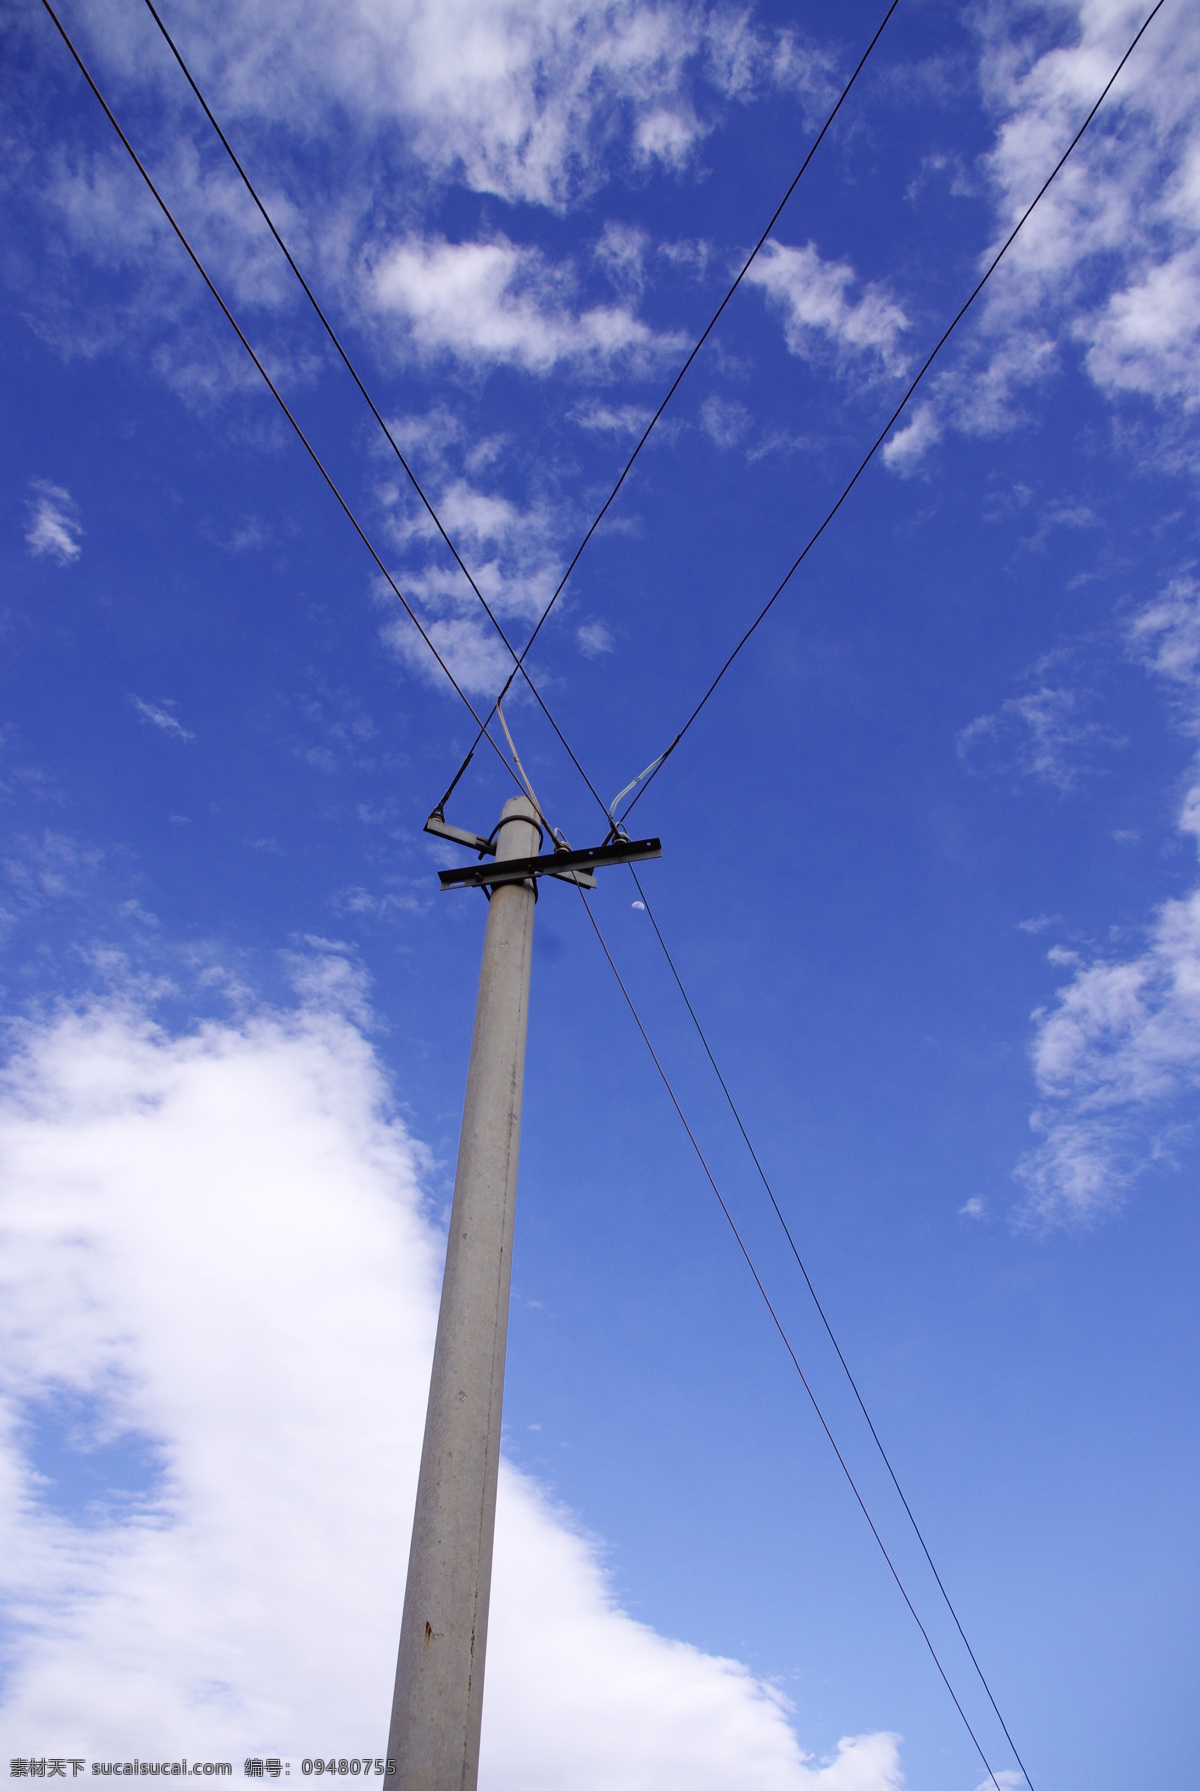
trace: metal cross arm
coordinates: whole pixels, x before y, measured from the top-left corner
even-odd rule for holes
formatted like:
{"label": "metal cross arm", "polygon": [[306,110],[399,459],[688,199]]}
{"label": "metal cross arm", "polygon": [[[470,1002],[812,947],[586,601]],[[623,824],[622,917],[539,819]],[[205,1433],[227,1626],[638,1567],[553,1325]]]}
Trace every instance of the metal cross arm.
{"label": "metal cross arm", "polygon": [[653,838],[635,841],[622,840],[591,849],[559,851],[521,859],[504,860],[496,864],[483,863],[441,871],[438,878],[443,889],[458,887],[492,887],[505,883],[521,882],[544,875],[567,876],[573,881],[583,879],[578,875],[609,865],[659,858],[662,853],[661,840]]}

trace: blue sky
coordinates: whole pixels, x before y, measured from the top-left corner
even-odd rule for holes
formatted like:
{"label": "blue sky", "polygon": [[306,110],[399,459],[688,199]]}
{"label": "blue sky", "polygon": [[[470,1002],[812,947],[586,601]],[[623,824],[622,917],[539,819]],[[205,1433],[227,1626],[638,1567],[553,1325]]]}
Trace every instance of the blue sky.
{"label": "blue sky", "polygon": [[[420,831],[470,744],[473,725],[305,456],[140,182],[42,9],[24,0],[5,21],[3,583],[5,1232],[0,1508],[9,1548],[0,1736],[15,1756],[70,1746],[102,1759],[154,1742],[191,1753],[377,1751],[385,1719],[484,910],[473,894],[439,894],[437,867],[457,855]],[[1200,1078],[1200,586],[1194,503],[1200,401],[1200,28],[1168,0],[1106,105],[906,417],[635,811],[660,836],[643,881],[667,941],[1037,1791],[1186,1784],[1195,1758],[1195,1089]],[[543,891],[536,930],[484,1780],[490,1786],[975,1791],[983,1769],[848,1490],[580,911],[565,886]],[[177,0],[163,16],[483,591],[523,641],[671,378],[798,166],[884,8]],[[935,339],[1034,194],[1142,21],[1122,0],[963,7],[906,0],[566,588],[529,659],[540,692],[606,802],[666,745],[851,474]],[[203,261],[472,701],[487,709],[507,656],[408,488],[139,0],[64,0],[61,17]],[[894,1559],[996,1771],[1023,1780],[941,1606],[624,870],[589,900]],[[597,843],[604,824],[538,709],[517,692],[505,708],[538,797],[574,845]],[[486,834],[511,787],[494,754],[477,752],[447,818]]]}

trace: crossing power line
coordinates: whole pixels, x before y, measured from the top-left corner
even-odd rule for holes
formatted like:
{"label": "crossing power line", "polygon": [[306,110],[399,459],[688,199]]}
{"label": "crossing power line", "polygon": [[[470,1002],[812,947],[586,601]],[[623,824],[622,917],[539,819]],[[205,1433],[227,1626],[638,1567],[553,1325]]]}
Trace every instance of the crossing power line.
{"label": "crossing power line", "polygon": [[[967,311],[969,310],[1098,113],[1125,65],[1166,0],[1157,0],[1127,47],[1103,89],[1059,159],[983,273],[973,290],[943,332],[881,432],[878,434],[839,497],[749,627],[743,634],[670,745],[635,782],[635,793],[615,826],[620,828],[666,761],[692,726],[738,655],[760,625],[809,553],[837,514],[928,372],[929,368]],[[838,1342],[636,872],[630,867],[641,900],[655,935],[852,1391],[944,1601],[976,1671],[987,1697],[1031,1790],[1032,1785],[992,1690],[966,1634],[909,1503],[861,1394],[860,1390]],[[625,986],[620,986],[710,1182],[713,1180]],[[619,983],[622,982],[603,938],[599,941]],[[730,1215],[713,1184],[727,1218]],[[961,1705],[953,1698],[962,1715]],[[597,926],[589,908],[593,926]],[[773,1320],[779,1322],[771,1308]],[[737,1238],[745,1255],[745,1247]],[[758,1277],[751,1264],[756,1282]]]}
{"label": "crossing power line", "polygon": [[1038,191],[999,248],[982,275],[934,345],[900,401],[860,461],[848,482],[761,609],[740,637],[680,729],[648,773],[622,815],[621,823],[641,798],[700,715],[733,664],[780,597],[799,568],[835,518],[911,400],[939,353],[978,297],[1094,119],[1136,47],[1166,0],[1156,0],[1088,113]]}
{"label": "crossing power line", "polygon": [[[144,2],[193,93],[272,236],[416,494],[504,646],[524,680],[571,761],[601,808],[604,804],[523,663],[529,646],[519,657],[499,619],[488,602],[364,382],[343,343],[292,254],[152,0]],[[472,754],[495,711],[494,706],[471,749]]]}
{"label": "crossing power line", "polygon": [[585,533],[547,603],[517,661],[516,667],[496,700],[502,701],[518,669],[523,672],[525,660],[584,552],[619,493],[641,452],[679,386],[771,234],[778,220],[850,93],[900,1],[892,0],[887,10],[765,227],[712,316],[686,358],[625,463],[616,481]]}
{"label": "crossing power line", "polygon": [[[475,720],[480,721],[469,699],[460,687],[445,661],[431,640],[400,589],[352,509],[338,487],[260,359],[256,353],[195,250],[123,130],[58,16],[50,3],[50,0],[42,0],[47,12],[55,25],[68,50],[96,99],[111,124],[146,185],[168,221],[173,231],[244,348],[286,418],[344,513],[366,548],[396,596],[415,625],[436,661]],[[334,342],[367,403],[369,404],[373,412],[392,444],[402,464],[471,585],[471,587],[480,597],[482,603],[484,600],[478,590],[478,588],[445,530],[441,526],[431,505],[392,437],[391,434],[349,359],[265,210],[177,50],[175,55],[211,122],[216,130],[242,177],[244,179],[268,225],[297,276],[302,284],[313,305]],[[921,1624],[919,1619],[889,1557],[889,1563],[906,1603],[917,1621],[928,1644],[930,1639]],[[520,782],[495,742],[491,740],[491,736],[487,736],[489,741],[506,770],[509,770],[520,788]],[[174,46],[156,10],[151,6],[151,10],[164,35],[174,51]],[[799,1372],[801,1372],[801,1378],[804,1378],[793,1350],[785,1334],[784,1341]],[[484,601],[484,607],[503,638],[503,630]],[[862,1507],[867,1520],[878,1540],[878,1533],[864,1504]],[[948,1679],[945,1681],[954,1701],[961,1714],[961,1706],[951,1687],[950,1687]],[[586,779],[586,773],[583,775],[601,807],[604,807],[590,780]],[[734,1234],[743,1250],[746,1250],[740,1236],[734,1226]],[[561,740],[562,736],[548,710],[546,712],[553,725],[555,725],[555,731],[558,733]],[[483,724],[480,724],[480,738],[486,733],[486,727]],[[937,1662],[939,1672],[946,1677],[936,1656],[934,1655],[935,1662]],[[828,1426],[824,1425],[836,1451],[837,1445],[833,1442],[832,1434],[828,1433]],[[861,1506],[862,1500],[856,1487],[853,1488]],[[750,1265],[756,1281],[758,1281],[757,1271]],[[694,1136],[688,1127],[689,1136],[695,1143]],[[822,1425],[826,1423],[818,1408],[818,1415],[821,1416]],[[726,1211],[726,1216],[729,1217],[728,1210],[724,1208],[724,1202],[722,1201],[723,1210]],[[642,1027],[643,1036],[646,1036],[649,1045],[648,1037]],[[843,1459],[838,1451],[839,1462]],[[765,241],[766,232],[760,241]],[[986,1757],[981,1754],[986,1766]],[[890,11],[895,9],[894,6],[889,11],[888,16],[890,17]],[[762,1290],[762,1284],[759,1281],[760,1291]],[[660,1061],[655,1057],[656,1065]],[[679,1109],[681,1118],[683,1117],[681,1109]],[[616,974],[616,968],[614,963],[613,968]],[[624,985],[620,984],[624,993]],[[967,1726],[970,1732],[970,1725],[968,1723]],[[609,962],[612,963],[611,957],[609,957]],[[642,1026],[639,1018],[639,1027]],[[718,1190],[718,1199],[721,1198]],[[932,1644],[929,1644],[932,1653]],[[975,1738],[972,1730],[972,1739]],[[629,999],[628,994],[626,992],[626,998]],[[532,683],[530,685],[531,690],[533,688]],[[672,1099],[675,1099],[672,1091]],[[806,1387],[809,1385],[805,1380]],[[572,758],[574,759],[574,754],[571,754]],[[795,181],[792,184],[794,189]],[[663,406],[660,406],[660,413]],[[773,1309],[772,1309],[772,1316],[774,1316]],[[685,1127],[687,1122],[684,1120]],[[606,947],[606,956],[608,956]],[[618,983],[620,979],[618,974]],[[810,1389],[810,1397],[811,1397],[811,1389]],[[807,162],[805,163],[805,166],[807,166]],[[635,1010],[635,1017],[636,1017],[636,1010]],[[664,1073],[664,1080],[665,1080],[665,1073]],[[670,1085],[668,1084],[668,1088],[670,1088]],[[703,1158],[701,1158],[701,1161],[703,1162]]]}
{"label": "crossing power line", "polygon": [[[655,423],[657,421],[696,355],[728,303],[755,256],[758,254],[774,224],[858,75],[872,48],[898,4],[898,0],[894,0],[796,176],[768,225],[767,229],[763,233],[758,243],[713,318],[684,364],[617,482],[600,515],[597,517],[596,522],[591,526],[524,651],[518,658],[513,648],[508,640],[498,619],[494,615],[494,612],[489,607],[481,591],[435,511],[349,357],[290,253],[201,92],[151,0],[145,1],[203,109],[362,395],[370,408],[431,518],[470,585],[515,662],[513,676],[516,675],[516,672],[519,670],[524,677],[559,739],[586,782],[590,791],[602,808],[605,808],[596,790],[566,740],[539,693],[524,670],[523,661],[554,601],[556,600],[589,539],[595,531],[596,526],[618,492]],[[172,228],[310,457],[391,588],[405,609],[454,689],[480,727],[479,739],[487,732],[487,722],[481,722],[472,704],[461,688],[449,668],[381,559],[369,538],[302,429],[247,339],[122,129],[50,3],[50,0],[42,0],[50,16],[95,97],[118,135],[143,179],[157,202]],[[845,1472],[856,1497],[911,1613],[915,1619],[959,1713],[965,1724],[990,1776],[992,1776],[993,1783],[995,1783],[994,1774],[992,1774],[992,1770],[973,1730],[943,1669],[924,1626],[921,1621],[880,1537],[878,1531],[857,1489],[829,1428],[807,1382],[791,1344],[767,1296],[757,1270],[746,1251],[746,1247],[715,1182],[710,1173],[693,1133],[680,1106],[665,1072],[597,926],[596,928],[605,955],[628,1003],[649,1050],[680,1118],[695,1149],[735,1237],[811,1400],[813,1399],[814,1407]],[[655,932],[685,1001],[687,1004],[693,1019],[698,1029],[713,1068],[720,1082],[757,1168],[764,1182],[780,1223],[782,1224],[791,1246],[819,1312],[828,1332],[829,1336],[850,1381],[863,1413],[864,1417],[866,1419],[907,1513],[909,1516],[941,1591],[944,1597],[1011,1747],[1012,1743],[1005,1724],[951,1603],[882,1445],[880,1442],[873,1423],[872,1422],[835,1337],[826,1318],[797,1249],[684,988],[664,938],[653,915],[650,914]],[[511,774],[512,770],[490,735],[488,735],[489,743]],[[1089,122],[1100,102],[1097,102],[1097,106],[1087,121],[1086,120],[1075,140],[1082,134],[1082,129],[1086,128],[1086,123]],[[677,744],[686,728],[679,735],[668,751],[673,750],[674,745]],[[712,689],[715,689],[715,682],[708,692],[703,701],[712,694]],[[594,918],[589,911],[589,918],[592,919],[593,926],[596,926]],[[1013,1754],[1019,1759],[1014,1746],[1013,1746]],[[735,654],[743,643],[739,643],[738,649],[735,649]],[[1159,0],[1160,7],[1164,0]],[[503,692],[501,693],[501,698],[497,699],[498,702],[503,696]],[[647,910],[649,912],[649,905],[647,904]],[[926,363],[926,368],[928,367],[929,362]],[[933,356],[930,356],[930,361],[932,360]],[[895,421],[895,417],[892,419],[892,422]],[[1049,181],[1047,181],[1046,185],[1049,185]],[[946,335],[949,334],[949,331],[946,332]],[[778,592],[775,594],[776,596],[779,594]]]}

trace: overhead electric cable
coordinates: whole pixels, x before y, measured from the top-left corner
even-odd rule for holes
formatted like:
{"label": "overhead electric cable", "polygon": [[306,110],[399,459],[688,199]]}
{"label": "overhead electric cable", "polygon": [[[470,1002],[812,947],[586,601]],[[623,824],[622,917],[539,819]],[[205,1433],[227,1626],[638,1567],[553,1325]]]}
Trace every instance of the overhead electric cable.
{"label": "overhead electric cable", "polygon": [[[523,660],[551,608],[593,532],[618,491],[639,452],[641,447],[755,257],[768,236],[773,225],[821,140],[893,10],[898,3],[898,0],[894,0],[870,45],[809,152],[801,168],[755,249],[729,291],[704,333],[688,358],[632,455],[608,500],[576,554],[535,629],[533,635],[519,659],[506,636],[504,631],[437,515],[432,505],[387,426],[349,357],[300,271],[203,96],[151,0],[145,1],[207,117],[216,132],[248,190],[257,207],[262,215],[283,254],[286,258],[338,352],[394,451],[406,474],[450,551],[502,640],[515,661],[514,674],[519,669],[565,749],[582,775],[589,789],[603,810],[605,806],[523,666]],[[332,477],[323,463],[246,337],[232,313],[144,166],[105,99],[62,23],[48,0],[42,1],[77,66],[166,218],[169,224],[222,311],[262,378],[314,464],[379,569],[433,655],[441,669],[480,728],[479,739],[486,735],[493,750],[520,787],[522,783],[528,788],[528,779],[523,774],[519,779],[512,771],[496,743],[487,732],[486,723],[481,723],[475,709],[455,678],[449,668],[417,617]],[[835,1442],[726,1205],[717,1187],[665,1074],[589,909],[589,915],[610,964],[661,1076],[687,1132],[761,1293],[868,1522],[907,1604],[929,1648],[939,1672],[941,1674],[983,1761],[993,1779],[993,1783],[996,1783],[987,1760],[942,1668],[927,1634],[908,1598],[907,1592],[905,1590],[864,1504],[848,1469]],[[700,1033],[715,1070],[740,1126],[760,1174],[763,1173],[734,1105],[706,1042]],[[807,1282],[809,1278],[768,1184],[766,1186]],[[863,1404],[855,1384],[831,1330],[829,1334],[861,1405]],[[951,1605],[951,1612],[978,1672],[980,1670]],[[699,1023],[680,981],[679,986],[698,1029]],[[883,1450],[869,1418],[865,1406],[862,1409],[882,1454]],[[897,1482],[898,1491],[914,1526],[917,1529],[910,1510]],[[932,1559],[929,1562],[931,1569],[933,1570],[941,1590],[946,1597],[942,1583],[933,1564]],[[652,923],[663,945],[664,952],[667,951],[653,915],[651,914]],[[678,974],[672,961],[669,952],[665,953],[678,982]],[[816,1304],[827,1329],[829,1329],[823,1310],[820,1307],[819,1301]],[[883,1458],[895,1483],[895,1476],[885,1454]],[[918,1529],[918,1537],[928,1559],[928,1551]],[[474,753],[474,746],[468,755],[462,768],[463,770]],[[518,768],[521,766],[514,747],[512,749]],[[511,735],[508,734],[507,726],[503,728],[511,746]],[[449,789],[455,785],[461,775],[461,769]],[[1005,1727],[1006,1738],[1009,1735],[1002,1717],[1000,1719],[1002,1727]],[[657,763],[648,769],[649,772],[657,770]],[[809,1281],[810,1292],[813,1292],[813,1298],[817,1299]],[[494,711],[499,709],[499,698],[495,706]],[[641,774],[641,777],[635,783],[647,776],[647,773]],[[506,691],[512,680],[505,686]],[[995,1713],[1000,1717],[998,1708]],[[1017,1749],[1012,1748],[1015,1756]],[[988,1690],[988,1696],[991,1698],[990,1690]],[[984,1680],[985,1690],[988,1689]],[[1013,1745],[1009,1736],[1010,1745]],[[1159,4],[1162,4],[1162,0],[1159,0]],[[994,1699],[992,1701],[995,1709]],[[947,1603],[949,1604],[949,1600],[947,1598]]]}
{"label": "overhead electric cable", "polygon": [[943,346],[977,298],[1090,125],[1138,43],[1166,0],[1156,0],[1098,97],[1057,162],[925,360],[901,400],[859,464],[846,486],[765,604],[737,642],[686,721],[661,756],[659,763],[645,780],[621,817],[622,821],[647,790],[663,764],[686,735],[736,659],[779,598],[804,560],[834,519],[912,398]]}
{"label": "overhead electric cable", "polygon": [[945,1586],[837,1338],[792,1233],[703,1028],[634,866],[629,866],[640,899],[684,1003],[798,1267],[822,1323],[947,1608],[1030,1791],[1035,1788]]}
{"label": "overhead electric cable", "polygon": [[806,1376],[786,1330],[772,1302],[746,1244],[710,1168],[619,971],[593,913],[581,889],[580,894],[586,914],[655,1067],[770,1316],[847,1481],[907,1607],[922,1636],[936,1667],[996,1791],[1001,1791],[998,1780],[942,1664],[933,1643],[903,1583]]}
{"label": "overhead electric cable", "polygon": [[641,451],[680,384],[761,250],[850,92],[900,1],[892,0],[888,9],[842,90],[767,224],[705,328],[689,353],[639,439],[607,497],[585,533],[519,657],[513,673],[500,693],[502,700],[518,668],[524,670],[524,662],[575,567],[623,485]]}
{"label": "overhead electric cable", "polygon": [[[80,71],[175,234],[348,520],[471,716],[479,723],[476,711],[400,589],[398,585],[249,342],[117,120],[49,0],[41,0]],[[519,778],[483,725],[480,737],[486,736],[499,761],[524,793]]]}
{"label": "overhead electric cable", "polygon": [[245,169],[199,87],[189,67],[152,0],[144,2],[203,111],[351,377],[433,523],[502,642],[523,678],[578,772],[600,805],[604,806],[580,762],[523,664],[524,653],[519,658],[504,628],[482,592],[368,390],[344,346],[291,253]]}

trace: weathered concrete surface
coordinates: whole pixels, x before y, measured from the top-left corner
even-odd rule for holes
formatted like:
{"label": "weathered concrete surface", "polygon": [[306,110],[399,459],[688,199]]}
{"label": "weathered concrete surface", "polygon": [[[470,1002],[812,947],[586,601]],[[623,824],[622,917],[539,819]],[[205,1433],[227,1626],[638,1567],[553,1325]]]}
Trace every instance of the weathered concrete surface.
{"label": "weathered concrete surface", "polygon": [[[386,1780],[390,1791],[476,1791],[498,1467],[535,898],[530,885],[510,884],[495,889],[489,905],[405,1597],[388,1754],[399,1770]],[[506,803],[497,842],[496,860],[535,855],[541,842],[533,805],[522,796]]]}

